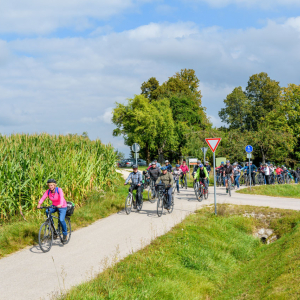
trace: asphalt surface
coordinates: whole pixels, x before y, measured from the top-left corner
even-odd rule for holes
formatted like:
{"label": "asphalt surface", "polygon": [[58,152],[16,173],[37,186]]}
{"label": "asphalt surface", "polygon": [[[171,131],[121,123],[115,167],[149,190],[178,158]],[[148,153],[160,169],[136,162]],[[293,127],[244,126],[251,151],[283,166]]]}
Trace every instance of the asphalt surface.
{"label": "asphalt surface", "polygon": [[[159,218],[156,211],[156,203],[145,202],[141,212],[134,211],[129,215],[122,211],[109,217],[102,219],[87,227],[73,232],[70,244],[63,246],[56,241],[49,253],[42,253],[38,246],[25,249],[0,260],[0,300],[19,300],[50,299],[60,294],[74,286],[91,279],[108,266],[117,262],[128,255],[144,247],[157,237],[166,233],[174,226],[184,220],[186,216],[205,205],[213,203],[213,188],[210,187],[209,199],[198,202],[195,197],[193,189],[181,189],[179,194],[175,193],[175,206],[172,214],[165,213]],[[217,203],[229,203],[241,205],[266,206],[277,208],[300,210],[300,199],[281,198],[240,194],[233,192],[231,198],[227,195],[224,188],[217,188]]]}

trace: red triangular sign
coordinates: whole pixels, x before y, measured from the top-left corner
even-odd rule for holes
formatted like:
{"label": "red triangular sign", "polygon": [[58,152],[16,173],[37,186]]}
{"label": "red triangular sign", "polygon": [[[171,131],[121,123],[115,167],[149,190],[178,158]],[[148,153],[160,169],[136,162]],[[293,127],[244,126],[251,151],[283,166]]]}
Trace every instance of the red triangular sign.
{"label": "red triangular sign", "polygon": [[221,138],[209,138],[205,139],[208,145],[212,151],[213,152],[215,152],[221,140]]}

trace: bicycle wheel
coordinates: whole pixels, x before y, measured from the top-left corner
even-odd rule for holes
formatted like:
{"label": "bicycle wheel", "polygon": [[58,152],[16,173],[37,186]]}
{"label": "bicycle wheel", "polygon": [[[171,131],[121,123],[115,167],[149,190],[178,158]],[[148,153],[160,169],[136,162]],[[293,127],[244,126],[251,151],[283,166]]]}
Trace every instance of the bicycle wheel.
{"label": "bicycle wheel", "polygon": [[174,195],[172,195],[171,205],[168,211],[168,213],[172,213],[174,208]]}
{"label": "bicycle wheel", "polygon": [[204,199],[208,199],[209,193],[208,188],[204,190]]}
{"label": "bicycle wheel", "polygon": [[155,201],[155,188],[150,185],[148,188],[148,198],[149,202],[154,203]]}
{"label": "bicycle wheel", "polygon": [[51,249],[53,241],[53,232],[52,227],[49,221],[47,221],[43,223],[40,228],[39,233],[38,240],[39,238],[39,245],[41,249],[44,253],[48,252]]}
{"label": "bicycle wheel", "polygon": [[199,186],[199,182],[197,181],[194,185],[194,191],[197,199],[198,199],[197,194]]}
{"label": "bicycle wheel", "polygon": [[228,179],[228,192],[230,198],[231,196],[231,179]]}
{"label": "bicycle wheel", "polygon": [[196,199],[200,202],[202,202],[203,198],[203,189],[202,185],[199,185],[199,186],[196,197],[198,198]]}
{"label": "bicycle wheel", "polygon": [[132,195],[130,192],[126,199],[125,204],[125,210],[127,215],[129,215],[131,213],[133,201],[132,200]]}
{"label": "bicycle wheel", "polygon": [[140,204],[137,203],[137,211],[141,211],[143,206],[143,194],[141,195]]}
{"label": "bicycle wheel", "polygon": [[182,179],[181,181],[181,188],[185,187],[184,186],[184,183]]}
{"label": "bicycle wheel", "polygon": [[157,202],[157,211],[158,217],[162,217],[161,216],[163,212],[164,206],[164,195],[163,197],[159,196]]}

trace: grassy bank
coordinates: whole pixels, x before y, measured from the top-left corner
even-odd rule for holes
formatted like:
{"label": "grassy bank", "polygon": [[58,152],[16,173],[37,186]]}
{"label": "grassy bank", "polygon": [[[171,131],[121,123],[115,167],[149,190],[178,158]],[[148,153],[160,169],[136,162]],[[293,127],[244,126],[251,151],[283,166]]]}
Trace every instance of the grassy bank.
{"label": "grassy bank", "polygon": [[[72,230],[87,226],[99,219],[106,217],[123,209],[125,200],[128,193],[128,186],[124,187],[123,181],[117,181],[115,191],[90,192],[87,197],[83,199],[82,207],[77,207],[74,214],[71,218],[72,222]],[[43,215],[45,211],[39,211],[40,217],[35,214],[30,215],[28,214],[25,221],[20,217],[15,217],[8,221],[0,223],[0,258],[6,255],[21,249],[27,246],[33,245],[38,243],[38,234],[39,228],[44,219]]]}
{"label": "grassy bank", "polygon": [[[299,254],[300,229],[297,224],[300,220],[300,212],[265,208],[241,207],[229,205],[223,205],[219,207],[219,216],[215,217],[212,212],[212,208],[205,208],[190,216],[182,223],[177,226],[169,233],[157,239],[150,245],[144,249],[128,257],[113,267],[108,269],[93,280],[74,288],[61,299],[185,299],[299,299],[299,285],[300,271]],[[258,238],[253,237],[253,233],[259,228],[267,227],[273,229],[276,236],[281,238],[270,245],[263,245]],[[260,217],[244,217],[244,213],[256,215]]]}
{"label": "grassy bank", "polygon": [[300,198],[300,184],[283,184],[281,185],[270,185],[256,186],[251,188],[245,188],[241,189],[236,193],[248,194],[257,195],[261,195],[277,197],[299,198]]}

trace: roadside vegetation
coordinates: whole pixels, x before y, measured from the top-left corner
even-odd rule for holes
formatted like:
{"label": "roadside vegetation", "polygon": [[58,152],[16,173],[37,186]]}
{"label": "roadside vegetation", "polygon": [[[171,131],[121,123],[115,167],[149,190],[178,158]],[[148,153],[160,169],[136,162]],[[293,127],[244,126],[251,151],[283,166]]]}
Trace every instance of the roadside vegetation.
{"label": "roadside vegetation", "polygon": [[[300,237],[300,213],[295,211],[245,206],[219,205],[219,216],[214,216],[212,207],[206,207],[190,216],[183,222],[175,227],[167,234],[156,239],[148,246],[142,250],[129,256],[119,263],[103,272],[95,279],[72,289],[69,293],[60,298],[65,300],[82,299],[206,299],[299,299],[300,267],[299,257],[300,253],[299,243]],[[271,228],[278,239],[270,244],[263,244],[260,239],[252,236],[259,228]]]}
{"label": "roadside vegetation", "polygon": [[300,198],[300,185],[296,184],[284,184],[280,185],[268,185],[256,186],[249,188],[244,188],[237,191],[235,192],[243,194],[260,195],[270,196],[277,197],[296,198]]}

